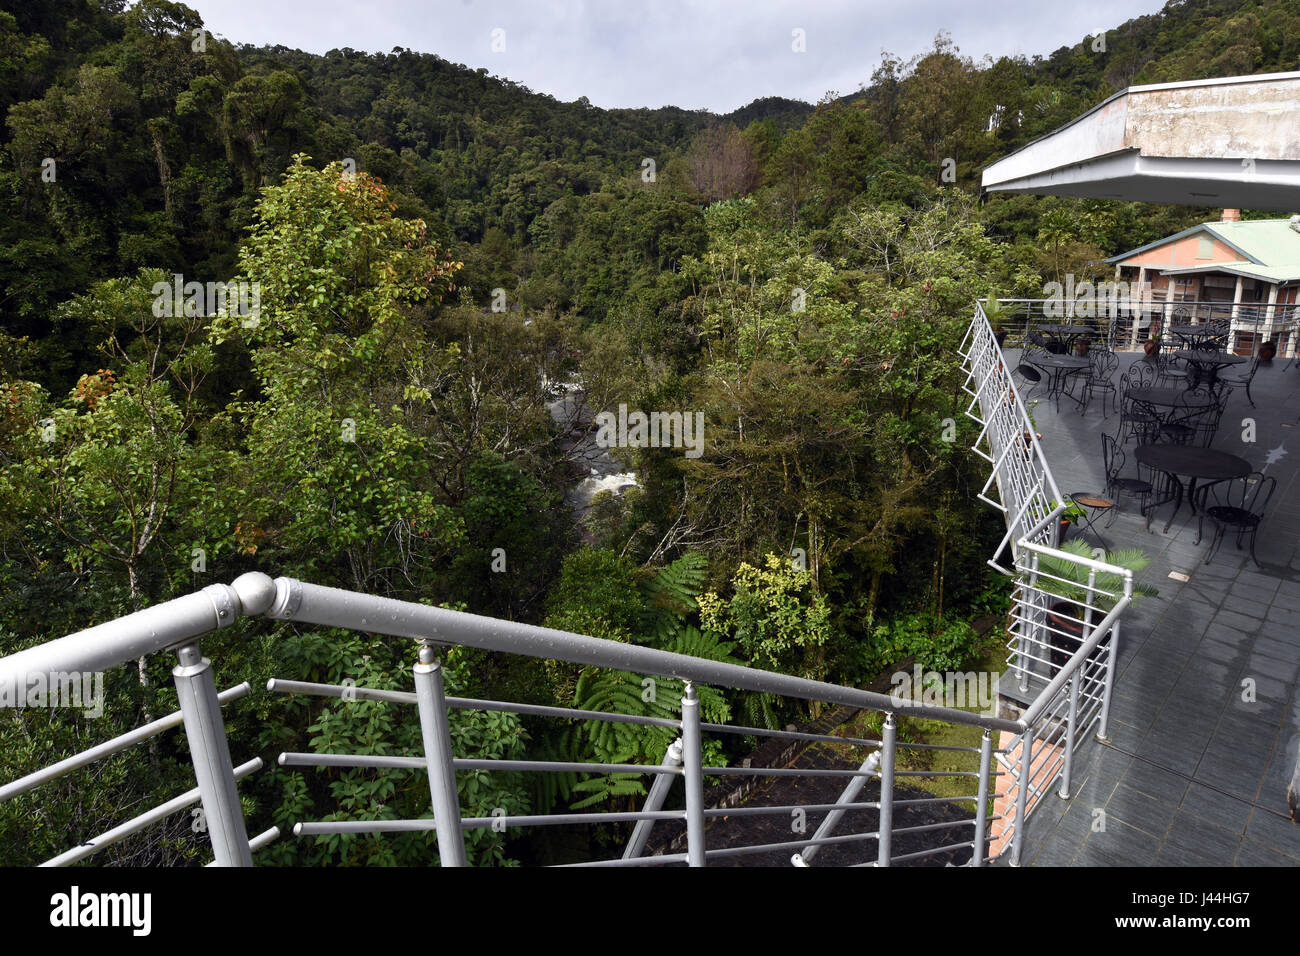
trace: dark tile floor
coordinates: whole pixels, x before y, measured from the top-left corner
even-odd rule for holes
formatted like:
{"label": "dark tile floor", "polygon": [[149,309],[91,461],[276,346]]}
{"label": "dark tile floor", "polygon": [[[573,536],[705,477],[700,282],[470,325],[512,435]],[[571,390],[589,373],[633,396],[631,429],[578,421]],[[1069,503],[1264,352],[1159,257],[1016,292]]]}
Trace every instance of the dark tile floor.
{"label": "dark tile floor", "polygon": [[[1153,562],[1139,577],[1161,591],[1133,605],[1123,622],[1108,745],[1089,738],[1078,751],[1071,798],[1047,796],[1029,821],[1022,863],[1034,865],[1167,866],[1300,866],[1300,826],[1289,822],[1286,794],[1300,744],[1300,465],[1300,367],[1286,359],[1261,366],[1252,387],[1253,409],[1240,389],[1230,399],[1213,446],[1239,455],[1279,482],[1257,545],[1260,569],[1228,537],[1210,565],[1204,563],[1210,536],[1197,545],[1198,522],[1185,505],[1166,534],[1162,531],[1173,505],[1157,510],[1148,535],[1133,500],[1125,498],[1111,528],[1099,527],[1108,548],[1142,547]],[[1101,433],[1114,434],[1119,418],[1094,402],[1085,414],[1066,400],[1058,412],[1043,395],[1028,395],[1050,466],[1062,493],[1102,490]],[[1117,376],[1142,355],[1122,353]],[[1189,576],[1186,582],[1169,577],[1171,571]],[[1134,473],[1130,442],[1127,474]]]}

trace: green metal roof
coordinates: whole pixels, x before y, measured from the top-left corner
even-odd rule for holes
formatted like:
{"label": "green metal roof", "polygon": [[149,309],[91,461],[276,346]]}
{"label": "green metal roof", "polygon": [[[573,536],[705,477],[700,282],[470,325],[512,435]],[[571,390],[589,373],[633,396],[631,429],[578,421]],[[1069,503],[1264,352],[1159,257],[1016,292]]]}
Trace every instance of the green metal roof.
{"label": "green metal roof", "polygon": [[1300,267],[1300,233],[1293,229],[1288,219],[1205,223],[1207,228],[1232,246],[1243,251],[1247,257],[1257,264],[1272,267],[1294,264]]}
{"label": "green metal roof", "polygon": [[1279,269],[1286,279],[1300,277],[1300,233],[1293,229],[1289,218],[1246,221],[1218,221],[1203,223],[1183,231],[1106,259],[1107,263],[1114,263],[1198,232],[1208,232],[1242,256],[1242,262],[1217,263],[1181,269],[1157,270],[1163,273],[1186,273],[1193,270],[1212,271],[1217,267],[1229,272],[1233,268],[1249,267],[1253,270],[1260,270],[1260,275]]}

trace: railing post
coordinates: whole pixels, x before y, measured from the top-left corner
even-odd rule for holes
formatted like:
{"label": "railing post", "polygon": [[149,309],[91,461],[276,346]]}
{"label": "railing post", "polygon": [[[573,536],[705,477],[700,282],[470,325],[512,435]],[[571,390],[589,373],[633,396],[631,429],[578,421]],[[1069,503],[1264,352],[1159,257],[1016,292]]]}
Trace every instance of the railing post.
{"label": "railing post", "polygon": [[1017,793],[1016,808],[1012,846],[1011,866],[1019,866],[1021,856],[1028,805],[1028,792],[1031,776],[1031,761],[1035,732],[1031,726],[1021,734],[1020,777]]}
{"label": "railing post", "polygon": [[682,734],[686,807],[686,825],[688,845],[688,866],[701,867],[706,866],[705,849],[705,833],[703,797],[702,742],[700,723],[699,702],[692,682],[686,681],[682,704]]}
{"label": "railing post", "polygon": [[989,794],[991,781],[992,747],[991,729],[985,728],[981,742],[979,779],[974,836],[972,846],[973,854],[970,866],[979,867],[984,866]]}
{"label": "railing post", "polygon": [[1099,728],[1095,737],[1100,741],[1107,743],[1110,739],[1108,729],[1109,713],[1114,682],[1120,632],[1120,622],[1118,618],[1112,622],[1106,655],[1106,668],[1104,676],[1104,688],[1099,721]]}
{"label": "railing post", "polygon": [[172,672],[201,800],[204,824],[212,846],[217,866],[252,866],[251,850],[238,796],[231,758],[210,661],[201,655],[198,643],[189,643],[177,649],[178,664]]}
{"label": "railing post", "polygon": [[458,798],[441,666],[433,647],[426,642],[421,645],[413,672],[426,761],[428,771],[440,862],[442,867],[464,867],[467,863]]}
{"label": "railing post", "polygon": [[896,725],[894,713],[886,713],[882,731],[881,764],[880,776],[881,786],[879,801],[880,806],[878,820],[878,853],[877,866],[889,867],[891,858],[892,822],[892,812],[896,751]]}
{"label": "railing post", "polygon": [[1085,659],[1069,680],[1069,702],[1068,715],[1065,733],[1064,758],[1061,787],[1058,793],[1062,799],[1070,799],[1071,780],[1078,706],[1079,686],[1083,670],[1087,663]]}
{"label": "railing post", "polygon": [[[656,775],[643,807],[644,812],[656,812],[661,810],[674,779],[675,774],[661,773]],[[644,819],[636,822],[632,835],[623,854],[623,859],[637,858],[642,855],[654,824],[655,819]],[[660,765],[666,768],[677,768],[683,765],[683,740],[679,737],[669,745]]]}

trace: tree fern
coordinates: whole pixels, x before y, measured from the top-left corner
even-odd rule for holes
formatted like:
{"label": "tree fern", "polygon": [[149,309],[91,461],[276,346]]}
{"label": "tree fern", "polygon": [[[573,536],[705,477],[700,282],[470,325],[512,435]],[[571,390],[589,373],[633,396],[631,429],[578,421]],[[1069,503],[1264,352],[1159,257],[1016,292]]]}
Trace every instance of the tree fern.
{"label": "tree fern", "polygon": [[657,647],[676,633],[686,617],[697,610],[696,598],[704,584],[708,559],[702,554],[692,552],[684,555],[641,582],[643,605],[640,623],[642,633]]}

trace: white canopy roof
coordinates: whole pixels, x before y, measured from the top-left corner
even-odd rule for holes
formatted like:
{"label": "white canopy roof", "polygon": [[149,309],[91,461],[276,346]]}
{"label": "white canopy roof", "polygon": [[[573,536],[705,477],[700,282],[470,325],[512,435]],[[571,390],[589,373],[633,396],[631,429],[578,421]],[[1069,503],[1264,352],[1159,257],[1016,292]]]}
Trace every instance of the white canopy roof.
{"label": "white canopy roof", "polygon": [[1071,122],[987,167],[982,176],[985,190],[1253,209],[1300,211],[1300,71],[1132,87],[1113,96]]}

